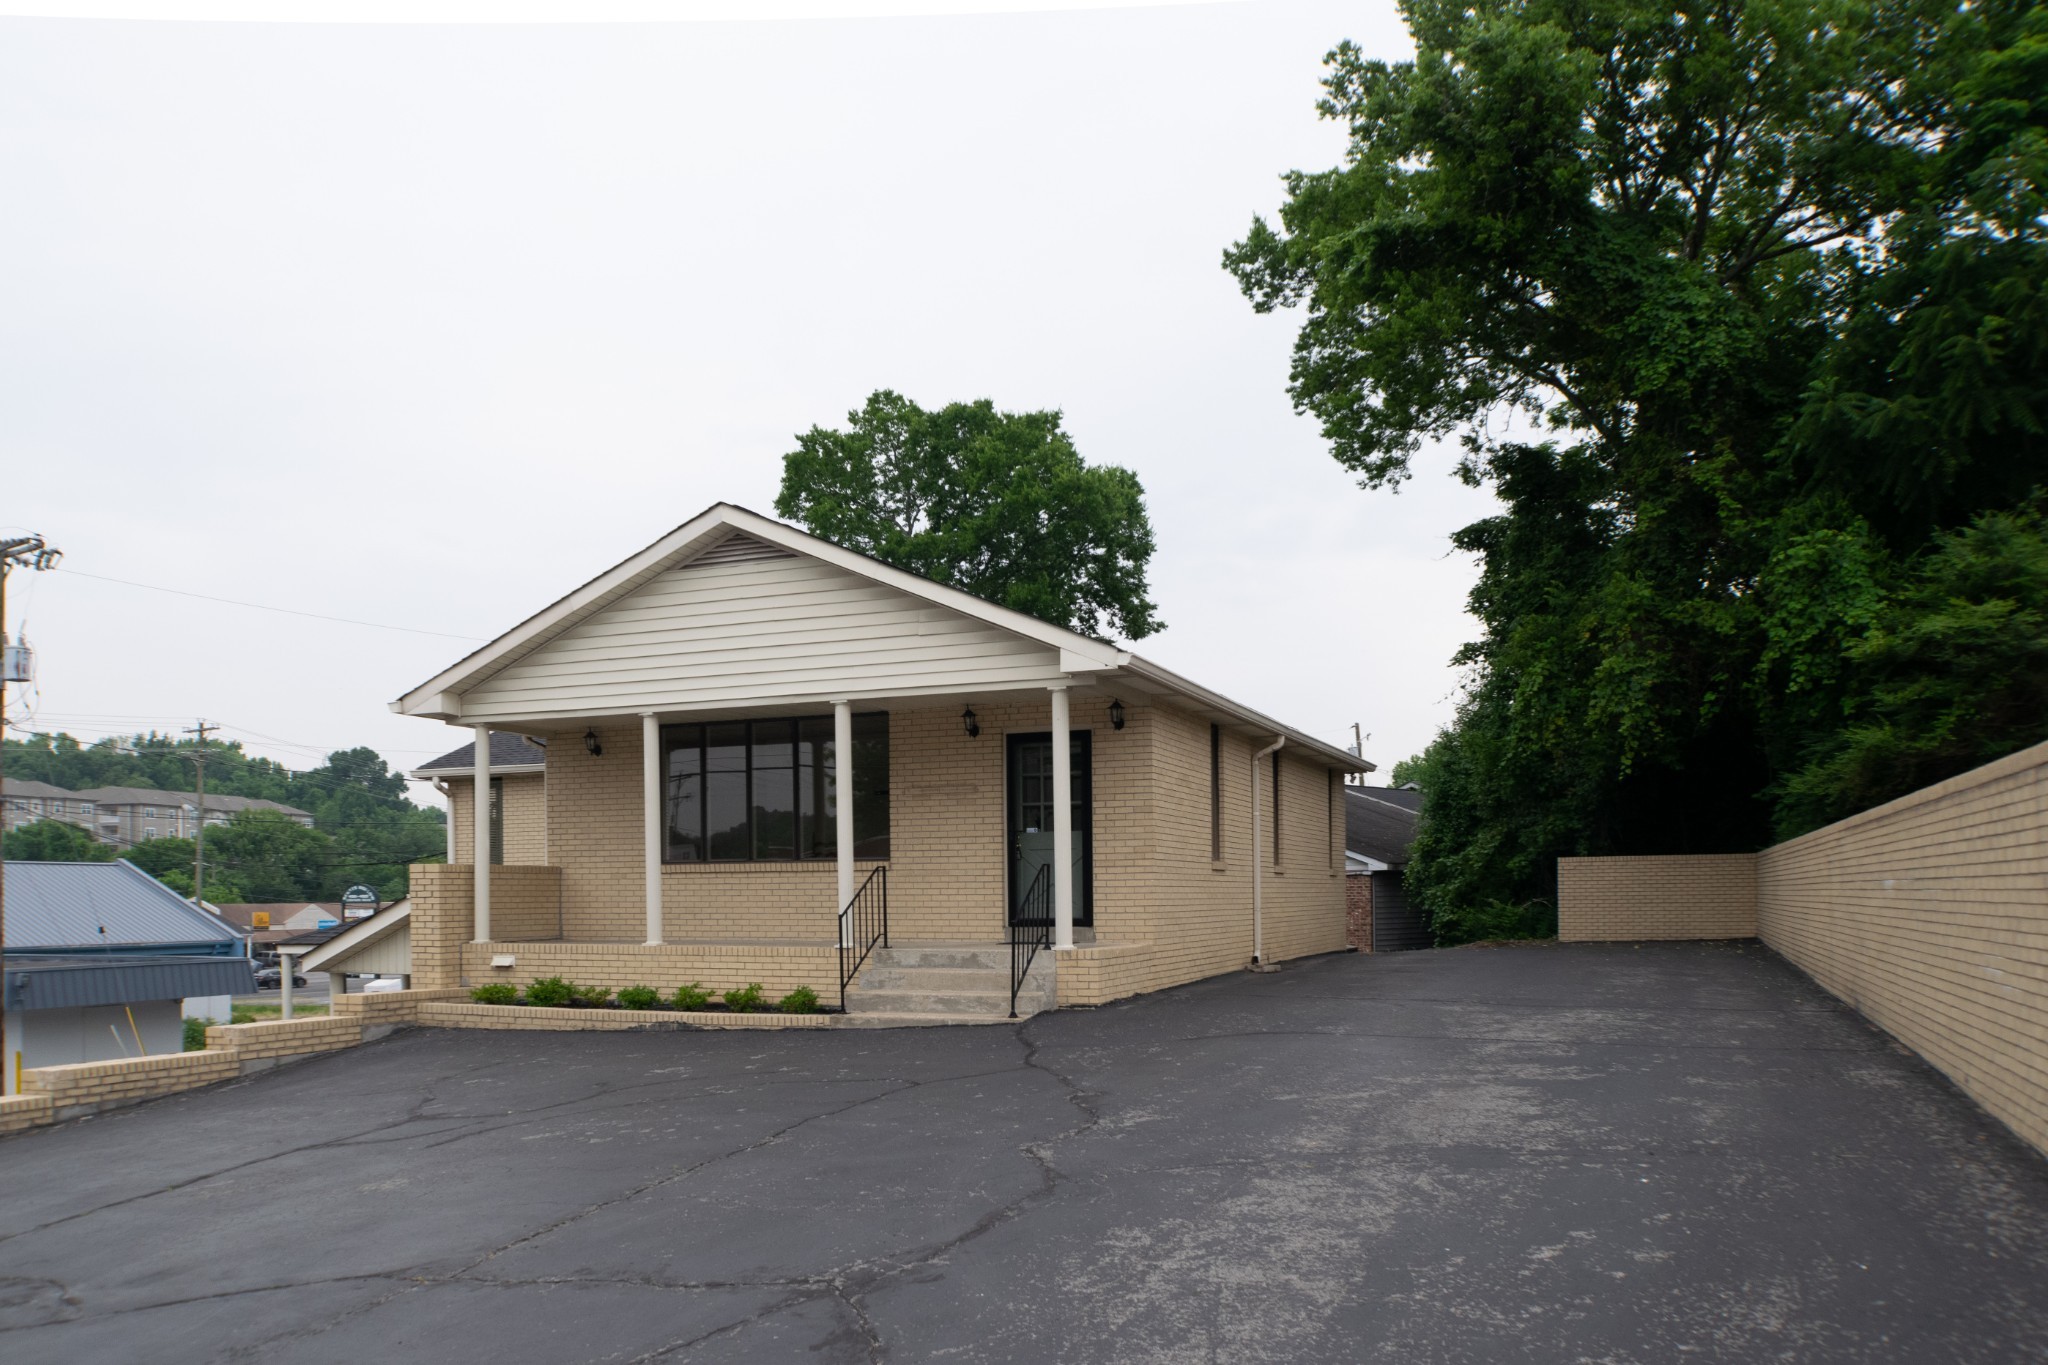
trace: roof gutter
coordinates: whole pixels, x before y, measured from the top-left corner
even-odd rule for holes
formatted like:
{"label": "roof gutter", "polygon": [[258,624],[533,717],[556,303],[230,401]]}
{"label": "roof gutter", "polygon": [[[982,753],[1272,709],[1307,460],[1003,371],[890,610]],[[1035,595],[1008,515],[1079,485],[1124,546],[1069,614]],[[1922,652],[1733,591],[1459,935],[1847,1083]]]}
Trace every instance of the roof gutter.
{"label": "roof gutter", "polygon": [[1252,856],[1254,915],[1254,949],[1250,966],[1253,971],[1268,971],[1276,969],[1264,961],[1262,933],[1262,856],[1260,848],[1260,828],[1258,782],[1261,761],[1283,748],[1288,737],[1281,733],[1272,744],[1254,754],[1251,759],[1251,846]]}

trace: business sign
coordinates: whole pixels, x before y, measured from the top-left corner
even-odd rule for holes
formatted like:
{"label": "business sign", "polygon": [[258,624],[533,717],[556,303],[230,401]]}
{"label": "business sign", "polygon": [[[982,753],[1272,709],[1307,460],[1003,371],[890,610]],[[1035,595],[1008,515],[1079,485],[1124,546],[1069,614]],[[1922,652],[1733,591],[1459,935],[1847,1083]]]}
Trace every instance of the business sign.
{"label": "business sign", "polygon": [[270,916],[268,912],[258,911],[251,914],[251,926],[253,930],[268,930],[270,926]]}
{"label": "business sign", "polygon": [[340,921],[335,919],[322,917],[316,922],[316,928],[321,929],[329,929],[339,927]]}
{"label": "business sign", "polygon": [[357,919],[372,916],[382,900],[374,889],[361,884],[350,886],[341,896],[344,918]]}

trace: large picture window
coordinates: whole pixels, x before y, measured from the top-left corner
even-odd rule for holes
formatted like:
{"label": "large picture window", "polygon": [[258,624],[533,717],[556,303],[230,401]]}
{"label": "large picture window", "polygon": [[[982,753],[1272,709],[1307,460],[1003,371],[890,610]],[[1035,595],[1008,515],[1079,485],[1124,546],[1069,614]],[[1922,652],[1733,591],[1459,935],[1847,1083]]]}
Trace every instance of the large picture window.
{"label": "large picture window", "polygon": [[[666,862],[767,861],[836,858],[839,765],[832,716],[822,716],[664,726],[662,730]],[[890,857],[888,714],[878,711],[853,716],[852,785],[856,858],[881,860]]]}

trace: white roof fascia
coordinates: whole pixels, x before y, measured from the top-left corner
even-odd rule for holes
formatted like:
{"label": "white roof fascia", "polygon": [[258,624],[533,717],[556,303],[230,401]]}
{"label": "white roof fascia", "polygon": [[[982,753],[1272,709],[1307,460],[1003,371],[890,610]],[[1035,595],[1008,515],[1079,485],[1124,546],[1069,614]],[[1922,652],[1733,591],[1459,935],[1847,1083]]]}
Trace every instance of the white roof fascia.
{"label": "white roof fascia", "polygon": [[721,502],[392,702],[393,712],[448,719],[460,718],[460,693],[539,645],[671,567],[721,531],[739,531],[996,626],[1060,651],[1063,671],[1102,671],[1126,665],[1133,657],[1115,645],[1090,638],[899,569],[732,504]]}
{"label": "white roof fascia", "polygon": [[1391,864],[1351,850],[1346,850],[1347,872],[1351,871],[1349,864],[1358,863],[1365,865],[1358,870],[1368,872],[1382,872],[1391,870]]}
{"label": "white roof fascia", "polygon": [[1194,701],[1206,708],[1228,715],[1253,728],[1276,735],[1285,735],[1290,747],[1299,746],[1324,759],[1331,766],[1345,771],[1362,772],[1376,771],[1376,765],[1344,749],[1284,725],[1261,713],[1233,701],[1138,656],[1130,656],[1124,670],[1138,679],[1149,682]]}
{"label": "white roof fascia", "polygon": [[[405,774],[410,780],[429,781],[439,778],[461,777],[474,779],[475,767],[463,768],[444,768],[412,770]],[[492,764],[490,770],[492,776],[545,774],[545,765],[534,764],[506,765]]]}
{"label": "white roof fascia", "polygon": [[354,925],[328,941],[310,948],[300,947],[280,950],[296,953],[300,970],[319,970],[322,965],[336,957],[351,953],[379,941],[399,925],[409,921],[410,902],[407,898]]}

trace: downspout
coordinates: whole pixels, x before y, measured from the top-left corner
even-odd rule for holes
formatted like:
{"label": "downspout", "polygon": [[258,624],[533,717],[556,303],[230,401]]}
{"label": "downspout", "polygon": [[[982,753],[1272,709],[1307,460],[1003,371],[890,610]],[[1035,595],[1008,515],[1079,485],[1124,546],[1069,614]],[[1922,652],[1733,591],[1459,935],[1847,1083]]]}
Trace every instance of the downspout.
{"label": "downspout", "polygon": [[1260,847],[1260,803],[1258,797],[1260,762],[1284,747],[1286,739],[1282,734],[1270,746],[1255,753],[1251,759],[1251,848],[1253,871],[1254,913],[1254,950],[1250,969],[1257,971],[1274,970],[1264,961],[1262,930],[1262,853]]}

